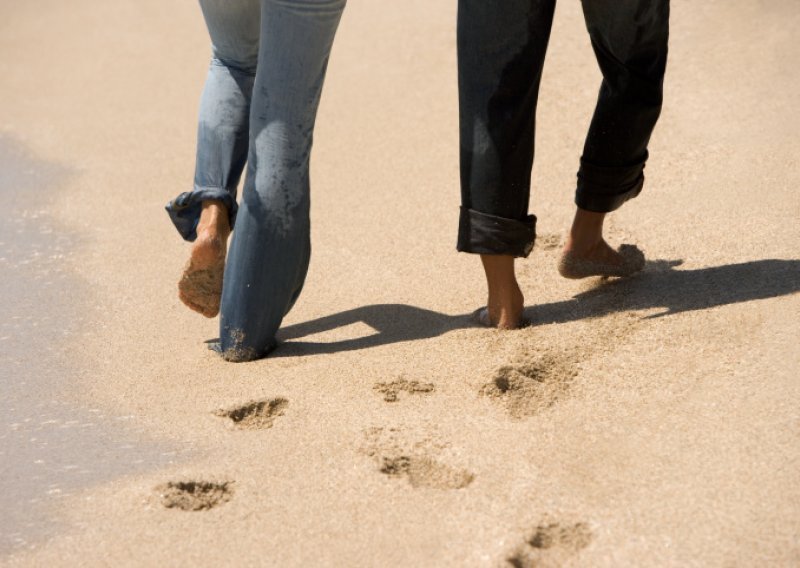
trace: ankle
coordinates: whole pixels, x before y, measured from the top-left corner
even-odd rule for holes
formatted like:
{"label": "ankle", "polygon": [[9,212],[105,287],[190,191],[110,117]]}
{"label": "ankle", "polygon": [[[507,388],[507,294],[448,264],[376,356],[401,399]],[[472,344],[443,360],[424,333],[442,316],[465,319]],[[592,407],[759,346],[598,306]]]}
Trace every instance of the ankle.
{"label": "ankle", "polygon": [[604,241],[603,236],[603,227],[606,214],[577,209],[569,234],[565,248],[568,252],[586,253],[591,251],[602,245]]}
{"label": "ankle", "polygon": [[485,273],[487,284],[490,296],[502,297],[519,290],[515,275],[514,257],[506,255],[481,255],[481,259]]}
{"label": "ankle", "polygon": [[487,300],[487,308],[490,323],[499,329],[515,329],[519,327],[521,323],[524,306],[524,298],[521,290],[515,283],[513,289],[505,289],[500,292],[494,290],[490,290]]}
{"label": "ankle", "polygon": [[198,237],[205,238],[219,238],[226,239],[230,231],[227,208],[219,201],[204,201],[201,215],[197,227],[197,231]]}
{"label": "ankle", "polygon": [[524,303],[524,298],[515,276],[514,258],[506,255],[480,255],[486,275],[488,292],[487,307],[491,323],[501,329],[512,329],[519,326]]}
{"label": "ankle", "polygon": [[522,310],[524,303],[524,296],[516,281],[507,287],[497,288],[490,288],[488,292],[487,305],[494,310],[500,310],[506,312],[514,312]]}

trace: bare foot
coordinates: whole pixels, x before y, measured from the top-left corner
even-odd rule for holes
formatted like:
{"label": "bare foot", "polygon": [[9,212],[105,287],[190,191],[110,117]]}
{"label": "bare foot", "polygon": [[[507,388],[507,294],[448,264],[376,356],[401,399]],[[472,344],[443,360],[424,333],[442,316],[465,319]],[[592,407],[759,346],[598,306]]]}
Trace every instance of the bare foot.
{"label": "bare foot", "polygon": [[597,248],[584,255],[580,255],[566,250],[562,255],[558,265],[558,270],[562,277],[573,279],[577,279],[595,276],[610,277],[614,276],[619,277],[629,276],[639,271],[644,267],[645,261],[644,253],[634,245],[623,244],[615,251],[603,240]]}
{"label": "bare foot", "polygon": [[524,306],[524,298],[515,277],[514,268],[514,258],[510,256],[498,255],[480,255],[487,278],[488,290],[487,306],[477,313],[478,322],[483,325],[505,330],[516,329],[523,324],[522,314]]}
{"label": "bare foot", "polygon": [[191,309],[209,318],[216,316],[219,312],[228,236],[230,232],[227,210],[220,201],[208,201],[203,203],[203,209],[197,229],[197,238],[193,244],[190,256],[178,285],[180,300]]}
{"label": "bare foot", "polygon": [[641,270],[645,263],[644,254],[634,245],[622,245],[616,250],[612,249],[603,238],[602,231],[605,214],[586,211],[578,209],[568,238],[558,265],[558,271],[565,278],[576,279],[594,276],[628,276]]}

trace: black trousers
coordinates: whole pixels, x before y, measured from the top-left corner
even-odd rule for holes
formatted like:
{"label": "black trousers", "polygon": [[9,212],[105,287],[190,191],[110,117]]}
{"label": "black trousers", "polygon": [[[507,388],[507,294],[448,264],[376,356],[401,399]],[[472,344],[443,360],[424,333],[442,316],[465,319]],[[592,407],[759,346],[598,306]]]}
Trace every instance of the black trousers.
{"label": "black trousers", "polygon": [[[528,213],[538,91],[556,0],[458,0],[458,61],[460,116],[460,166],[462,199],[457,250],[474,253],[527,256],[534,246],[536,217]],[[581,0],[586,24],[603,79],[580,163],[574,203],[582,209],[597,212],[611,212],[641,192],[648,143],[661,110],[663,78],[667,59],[669,0]]]}

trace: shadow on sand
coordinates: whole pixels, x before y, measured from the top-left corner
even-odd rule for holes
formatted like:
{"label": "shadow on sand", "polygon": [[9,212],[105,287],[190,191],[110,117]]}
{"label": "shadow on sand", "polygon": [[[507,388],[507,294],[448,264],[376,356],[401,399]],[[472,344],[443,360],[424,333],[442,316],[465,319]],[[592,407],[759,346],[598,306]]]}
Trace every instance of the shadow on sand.
{"label": "shadow on sand", "polygon": [[[800,291],[800,261],[769,259],[694,270],[675,270],[683,261],[650,261],[642,273],[631,279],[599,280],[597,286],[568,300],[533,306],[525,309],[525,316],[535,325],[567,322],[627,311],[662,309],[660,313],[649,315],[646,319],[719,306],[792,294]],[[468,314],[452,316],[403,304],[379,304],[360,307],[284,328],[278,333],[279,347],[269,357],[281,357],[320,354],[362,349],[394,343],[435,337],[452,330],[477,326]],[[329,343],[302,341],[297,339],[349,325],[362,322],[376,331],[373,335]]]}

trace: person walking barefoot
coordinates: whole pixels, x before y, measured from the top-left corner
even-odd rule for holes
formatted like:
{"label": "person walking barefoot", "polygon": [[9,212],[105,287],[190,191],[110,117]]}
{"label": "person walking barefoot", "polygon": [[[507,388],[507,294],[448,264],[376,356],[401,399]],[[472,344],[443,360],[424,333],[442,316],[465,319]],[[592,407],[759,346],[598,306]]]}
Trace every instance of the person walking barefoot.
{"label": "person walking barefoot", "polygon": [[[275,332],[301,292],[310,261],[309,163],[314,125],[328,61],[345,0],[199,0],[212,43],[212,58],[200,105],[194,190],[180,194],[167,205],[167,211],[183,239],[194,243],[178,287],[179,297],[188,307],[209,318],[220,314],[220,353],[228,361],[246,361],[265,356],[275,344]],[[241,208],[236,199],[237,185],[247,166]],[[227,240],[232,233],[232,240],[226,266]]]}
{"label": "person walking barefoot", "polygon": [[191,249],[190,256],[178,285],[180,300],[193,310],[209,318],[215,317],[219,311],[228,238],[230,234],[230,227],[226,206],[219,200],[202,201],[202,208],[196,231],[196,238]]}
{"label": "person walking barefoot", "polygon": [[[515,258],[528,257],[534,246],[536,217],[528,213],[538,91],[556,0],[510,0],[502,3],[479,0],[458,0],[458,57],[460,133],[461,206],[457,250],[480,255],[488,286],[487,306],[478,315],[483,324],[511,330],[521,325],[524,298],[514,273]],[[584,17],[603,80],[580,162],[575,200],[576,213],[557,268],[564,278],[630,275],[644,268],[644,254],[634,245],[623,245],[615,250],[602,237],[605,216],[639,194],[644,182],[643,170],[648,156],[647,146],[661,110],[668,37],[669,0],[629,0],[611,3],[595,0],[582,0]]]}

